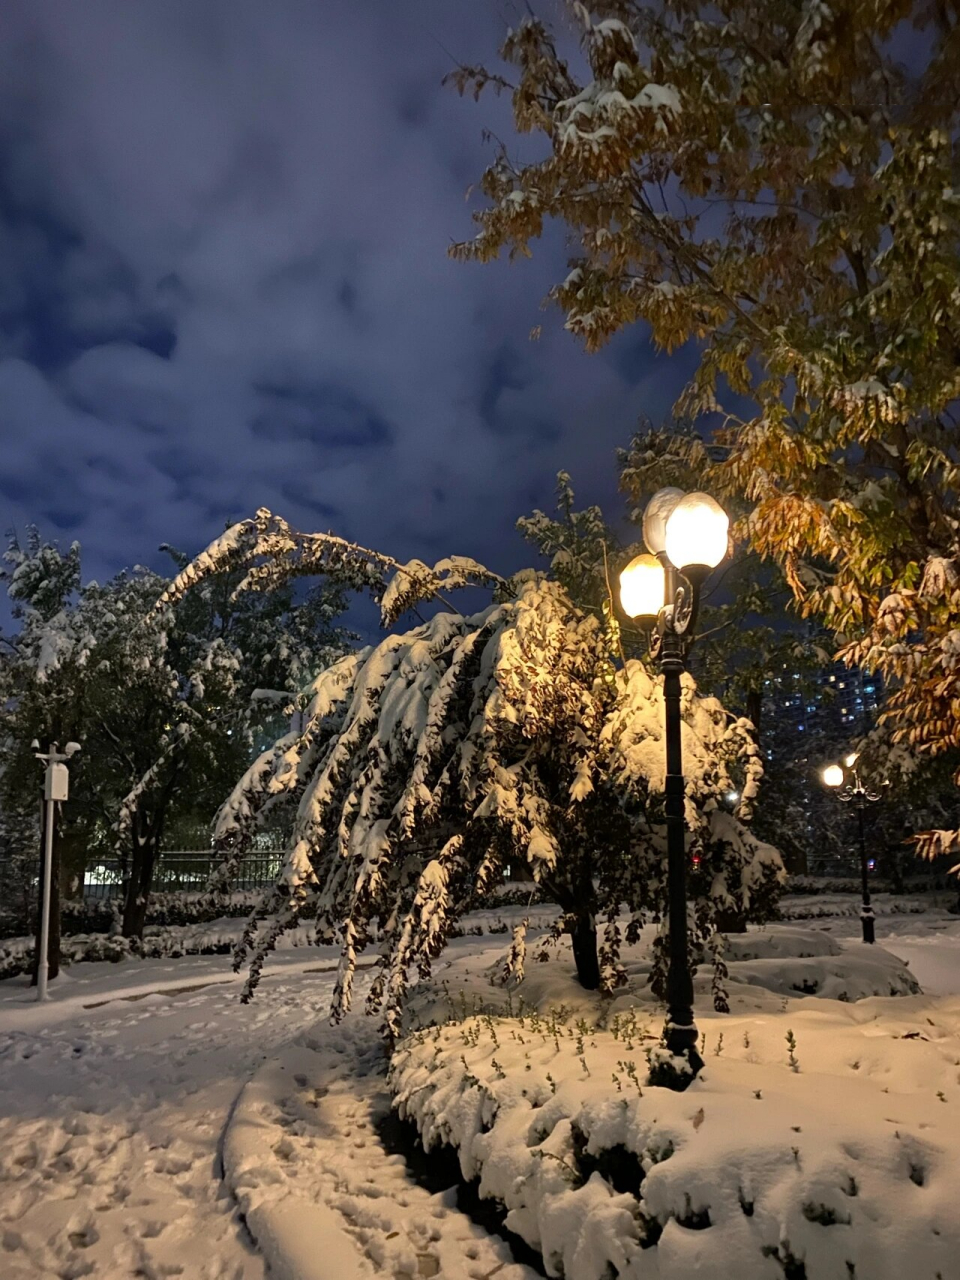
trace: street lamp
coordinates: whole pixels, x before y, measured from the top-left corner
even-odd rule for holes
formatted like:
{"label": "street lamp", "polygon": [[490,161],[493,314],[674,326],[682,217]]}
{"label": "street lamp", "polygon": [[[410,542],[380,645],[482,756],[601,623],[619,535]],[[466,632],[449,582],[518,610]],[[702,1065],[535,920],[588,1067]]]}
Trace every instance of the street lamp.
{"label": "street lamp", "polygon": [[699,606],[700,589],[705,578],[728,554],[728,517],[716,501],[704,492],[685,494],[677,488],[664,488],[652,496],[644,512],[643,534],[649,553],[635,557],[620,574],[620,597],[624,613],[651,626],[650,650],[664,678],[666,757],[665,804],[668,863],[668,933],[667,1014],[664,1039],[668,1053],[687,1062],[687,1070],[664,1069],[651,1074],[654,1082],[683,1090],[704,1066],[697,1049],[698,1036],[693,1013],[693,986],[687,951],[687,911],[685,875],[684,786],[681,744],[680,679]]}
{"label": "street lamp", "polygon": [[857,768],[858,754],[852,753],[845,757],[842,764],[833,763],[821,770],[821,781],[836,792],[838,799],[846,803],[855,802],[858,818],[859,849],[862,893],[861,920],[863,943],[875,943],[875,919],[871,904],[868,879],[868,866],[864,830],[864,811],[867,804],[878,801],[882,793],[873,791],[863,784]]}
{"label": "street lamp", "polygon": [[59,752],[57,743],[52,743],[47,753],[40,753],[38,740],[34,740],[31,745],[37,759],[45,766],[44,777],[44,799],[46,807],[44,831],[43,891],[40,918],[40,933],[37,975],[37,1001],[46,1000],[48,977],[48,958],[53,850],[54,814],[55,804],[68,800],[69,788],[69,775],[66,762],[81,749],[77,742],[67,743],[64,754]]}

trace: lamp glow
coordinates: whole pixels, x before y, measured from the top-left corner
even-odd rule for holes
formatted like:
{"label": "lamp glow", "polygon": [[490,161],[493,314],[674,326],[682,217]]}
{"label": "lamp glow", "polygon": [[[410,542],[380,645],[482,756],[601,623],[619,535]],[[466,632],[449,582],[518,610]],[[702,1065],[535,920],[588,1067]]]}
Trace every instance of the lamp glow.
{"label": "lamp glow", "polygon": [[694,492],[683,497],[668,516],[665,531],[665,551],[672,564],[687,576],[691,570],[701,572],[702,576],[719,564],[727,554],[729,519],[718,502],[705,492]]}
{"label": "lamp glow", "polygon": [[641,554],[633,559],[619,575],[621,605],[630,618],[655,618],[664,604],[665,588],[665,574],[663,568],[653,555]]}
{"label": "lamp glow", "polygon": [[684,496],[684,491],[675,487],[666,487],[656,492],[650,499],[644,511],[642,527],[643,538],[648,550],[657,557],[665,551],[667,521],[677,505]]}
{"label": "lamp glow", "polygon": [[848,768],[852,768],[858,759],[858,753],[851,753],[845,757],[843,763]]}
{"label": "lamp glow", "polygon": [[839,765],[834,764],[828,766],[822,770],[821,777],[824,784],[830,787],[838,787],[842,785],[844,780],[843,770]]}

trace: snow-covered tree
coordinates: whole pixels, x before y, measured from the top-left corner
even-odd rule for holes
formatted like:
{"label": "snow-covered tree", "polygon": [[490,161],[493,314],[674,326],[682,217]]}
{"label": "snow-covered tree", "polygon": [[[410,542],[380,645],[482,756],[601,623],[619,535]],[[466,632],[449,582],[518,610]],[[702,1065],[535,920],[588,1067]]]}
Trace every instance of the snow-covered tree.
{"label": "snow-covered tree", "polygon": [[[494,603],[469,617],[447,606],[426,622],[330,665],[308,688],[304,731],[285,735],[247,770],[218,816],[215,839],[225,852],[224,884],[238,867],[257,825],[278,805],[297,805],[291,844],[277,883],[251,917],[235,960],[251,964],[244,998],[254,991],[265,959],[279,936],[311,908],[319,941],[338,941],[343,952],[334,1000],[335,1016],[349,1007],[358,951],[376,941],[381,958],[369,1006],[384,1009],[387,1028],[394,1031],[412,968],[426,974],[459,915],[512,864],[525,866],[558,904],[557,932],[570,932],[578,975],[585,986],[612,989],[620,981],[621,903],[632,912],[628,934],[664,914],[665,877],[663,704],[660,684],[635,659],[617,669],[598,620],[575,605],[560,584],[528,571],[506,581],[466,558],[403,565],[325,534],[300,535],[265,510],[222,537],[178,577],[162,602],[163,607],[221,568],[249,567],[241,587],[262,587],[311,570],[369,586],[380,599],[385,627],[420,602],[466,584],[493,587]],[[683,703],[693,931],[697,943],[710,935],[716,911],[731,905],[759,916],[769,910],[781,869],[776,851],[753,840],[745,826],[762,769],[746,722],[730,718],[716,699],[701,698],[688,678]],[[737,819],[725,810],[721,797],[736,785],[743,795]],[[513,967],[522,963],[524,940],[518,934],[511,953]]]}
{"label": "snow-covered tree", "polygon": [[[7,553],[9,592],[20,629],[6,639],[0,703],[0,786],[10,809],[35,808],[40,778],[29,748],[30,740],[78,740],[84,749],[72,765],[71,801],[64,811],[65,832],[87,853],[117,854],[124,877],[123,933],[141,936],[149,894],[168,821],[187,812],[210,820],[224,789],[253,753],[252,734],[266,715],[275,723],[277,706],[291,704],[307,673],[342,653],[348,636],[333,623],[343,604],[342,592],[327,588],[296,602],[290,591],[229,602],[221,581],[207,583],[180,611],[152,609],[169,580],[144,569],[120,573],[104,585],[80,582],[80,548],[75,544],[66,555],[31,531],[25,546],[14,544]],[[260,680],[270,680],[271,690],[258,690]]]}
{"label": "snow-covered tree", "polygon": [[[783,0],[692,0],[681,5],[630,0],[571,0],[567,8],[581,36],[581,59],[561,48],[541,19],[526,15],[501,47],[509,75],[464,67],[453,77],[460,90],[510,90],[517,132],[541,134],[546,154],[519,162],[502,147],[479,184],[486,198],[475,238],[452,249],[463,260],[526,254],[550,218],[566,223],[578,247],[567,274],[550,292],[571,330],[593,351],[623,328],[642,320],[662,348],[698,342],[699,365],[677,411],[711,428],[718,455],[704,459],[704,441],[688,438],[689,458],[706,463],[710,491],[747,500],[740,531],[760,554],[780,564],[802,612],[829,629],[844,660],[881,672],[890,694],[885,713],[897,738],[921,754],[948,755],[960,746],[960,482],[956,410],[960,389],[960,221],[956,140],[960,126],[960,96],[956,91],[957,18],[954,5],[837,0],[799,4]],[[960,845],[960,830],[933,831],[918,847],[929,855]],[[912,25],[917,34],[905,61],[898,33]]]}

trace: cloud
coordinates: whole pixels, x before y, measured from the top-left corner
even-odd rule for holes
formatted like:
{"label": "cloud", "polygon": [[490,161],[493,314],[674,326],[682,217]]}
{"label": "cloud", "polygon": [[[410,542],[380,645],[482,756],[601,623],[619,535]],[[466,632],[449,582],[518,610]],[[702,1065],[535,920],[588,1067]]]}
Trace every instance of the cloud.
{"label": "cloud", "polygon": [[[195,550],[219,532],[224,520],[266,505],[306,528],[326,527],[404,558],[463,552],[510,570],[526,558],[512,525],[535,504],[549,504],[556,470],[571,469],[585,500],[616,505],[613,449],[626,442],[639,416],[665,414],[680,380],[631,343],[589,358],[538,303],[565,263],[562,235],[549,229],[531,263],[463,266],[446,257],[448,243],[471,233],[464,191],[492,154],[479,137],[485,125],[510,133],[506,101],[463,102],[439,84],[450,63],[445,47],[467,61],[492,57],[503,30],[502,6],[426,0],[414,4],[252,0],[7,0],[0,10],[0,145],[6,177],[0,196],[0,428],[0,515],[82,539],[88,572],[98,576],[133,560],[158,565],[161,540]],[[528,342],[529,329],[543,322],[543,340]]]}

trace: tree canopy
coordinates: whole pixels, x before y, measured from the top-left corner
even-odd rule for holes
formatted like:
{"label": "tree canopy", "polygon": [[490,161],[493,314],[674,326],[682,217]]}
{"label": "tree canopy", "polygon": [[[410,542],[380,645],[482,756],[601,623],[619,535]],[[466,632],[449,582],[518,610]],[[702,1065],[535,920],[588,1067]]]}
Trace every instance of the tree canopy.
{"label": "tree canopy", "polygon": [[[65,829],[87,856],[118,857],[125,878],[124,933],[139,936],[154,871],[168,823],[181,814],[209,822],[228,783],[251,757],[255,732],[272,728],[309,673],[340,655],[350,638],[335,621],[343,606],[342,592],[328,586],[296,601],[289,590],[268,597],[249,595],[232,600],[229,580],[211,580],[178,610],[152,608],[170,580],[144,569],[120,573],[104,584],[82,582],[79,544],[63,553],[31,529],[23,546],[14,541],[6,554],[8,587],[19,629],[6,638],[0,672],[0,779],[7,815],[22,814],[18,840],[30,836],[26,813],[35,814],[39,777],[29,742],[76,739],[84,749],[72,764],[71,802],[64,811]],[[181,567],[186,557],[170,551]]]}
{"label": "tree canopy", "polygon": [[[837,0],[798,5],[782,0],[578,1],[567,6],[580,35],[580,57],[566,55],[544,21],[530,15],[506,36],[501,52],[508,75],[465,66],[452,76],[461,91],[509,90],[517,131],[543,137],[543,157],[520,163],[502,145],[479,183],[487,204],[475,214],[477,235],[452,249],[456,257],[486,261],[504,252],[525,255],[550,218],[567,225],[577,250],[549,297],[564,310],[567,328],[594,351],[622,328],[643,321],[660,348],[696,342],[700,363],[677,408],[703,429],[680,443],[713,492],[746,501],[738,532],[782,569],[801,611],[831,631],[842,659],[881,672],[890,692],[885,712],[894,735],[920,753],[943,756],[960,746],[960,544],[958,540],[960,469],[955,408],[960,392],[960,151],[959,17],[955,5]],[[919,843],[931,855],[960,842],[960,833],[939,831]]]}

